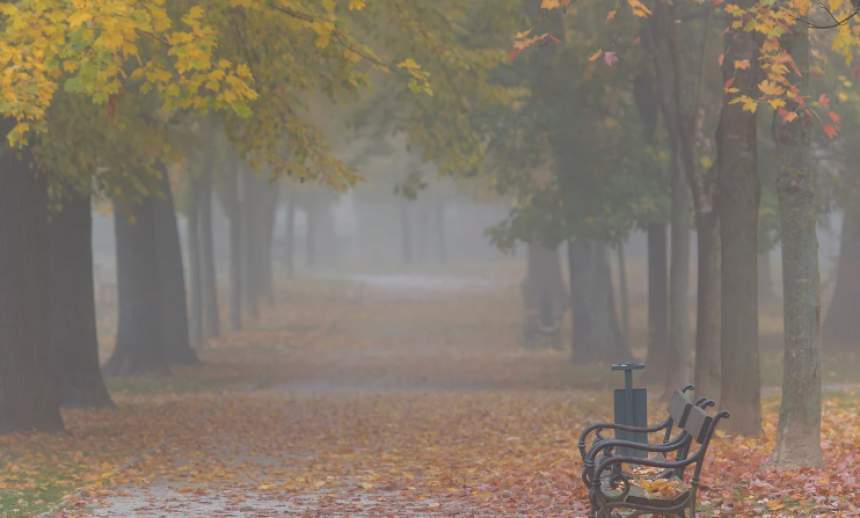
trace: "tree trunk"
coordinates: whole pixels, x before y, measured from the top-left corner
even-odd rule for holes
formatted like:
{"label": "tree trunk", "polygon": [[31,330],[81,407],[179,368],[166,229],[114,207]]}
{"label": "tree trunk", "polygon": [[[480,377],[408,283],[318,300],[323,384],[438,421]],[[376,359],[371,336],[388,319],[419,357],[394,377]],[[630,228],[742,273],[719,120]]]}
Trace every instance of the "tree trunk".
{"label": "tree trunk", "polygon": [[692,372],[692,354],[689,336],[690,219],[690,195],[677,151],[673,155],[671,177],[672,194],[671,199],[671,255],[669,288],[670,296],[670,334],[667,365],[666,390],[668,394],[690,381]]}
{"label": "tree trunk", "polygon": [[202,300],[203,296],[200,247],[199,202],[200,195],[199,188],[199,179],[191,178],[188,184],[186,209],[187,221],[187,237],[189,258],[190,288],[189,338],[193,349],[199,349],[204,342]]}
{"label": "tree trunk", "polygon": [[439,250],[439,262],[444,265],[447,261],[446,237],[445,226],[445,207],[444,202],[439,199],[437,199],[435,206],[435,215],[436,227]]}
{"label": "tree trunk", "polygon": [[70,197],[62,201],[62,208],[50,221],[51,305],[51,325],[53,348],[56,360],[58,389],[63,407],[79,409],[115,407],[104,383],[100,369],[96,317],[92,247],[92,218],[90,197],[89,193]]}
{"label": "tree trunk", "polygon": [[855,210],[845,209],[841,234],[840,252],[836,272],[836,279],[834,292],[823,323],[822,332],[822,337],[824,344],[829,350],[850,351],[856,351],[856,341],[860,333],[860,318],[857,318],[856,309],[860,303],[860,227]]}
{"label": "tree trunk", "polygon": [[[0,434],[33,430],[52,432],[65,429],[59,410],[60,404],[53,376],[55,368],[50,327],[46,324],[51,321],[51,300],[48,219],[48,200],[47,179],[30,171],[29,149],[11,151],[7,149],[0,158]],[[15,120],[3,119],[0,134],[5,136],[15,124]]]}
{"label": "tree trunk", "polygon": [[188,311],[181,242],[179,237],[176,213],[166,166],[160,162],[159,169],[160,176],[159,185],[162,196],[154,195],[153,206],[159,286],[160,306],[162,312],[161,321],[164,345],[167,349],[168,361],[173,364],[193,364],[198,363],[197,355],[190,345]]}
{"label": "tree trunk", "polygon": [[[721,395],[721,407],[731,412],[732,416],[725,425],[727,430],[736,434],[750,436],[761,434],[761,389],[758,338],[758,218],[760,187],[757,166],[758,161],[757,140],[757,117],[755,113],[743,110],[740,104],[729,104],[736,94],[726,92],[716,135],[718,176],[720,199],[721,275],[721,303],[722,309],[720,335],[722,386]],[[753,65],[744,71],[736,68],[734,62],[741,60],[757,63],[756,43],[751,32],[730,27],[725,37],[726,58],[723,63],[723,80],[728,81],[734,78],[743,95],[755,96],[757,67]],[[753,0],[745,0],[745,7],[753,7]]]}
{"label": "tree trunk", "polygon": [[220,336],[220,310],[218,290],[216,264],[214,252],[212,201],[212,186],[211,167],[203,170],[200,178],[199,201],[200,233],[199,237],[200,243],[204,322],[205,328],[205,338],[212,338]]}
{"label": "tree trunk", "polygon": [[118,201],[114,200],[118,303],[118,325],[115,350],[103,369],[106,376],[144,375],[153,376],[165,376],[170,373],[167,352],[163,339],[161,319],[162,315],[157,253],[153,196],[147,196],[141,202],[124,210]]}
{"label": "tree trunk", "polygon": [[261,261],[260,252],[260,241],[262,230],[259,225],[262,200],[262,192],[255,172],[244,167],[241,173],[242,189],[241,210],[243,226],[242,260],[243,268],[244,301],[247,314],[252,320],[259,318],[259,310],[260,282],[259,278]]}
{"label": "tree trunk", "polygon": [[232,150],[227,161],[223,181],[219,182],[217,192],[224,211],[229,221],[229,244],[230,252],[229,273],[230,291],[229,310],[230,326],[233,331],[240,331],[242,327],[242,245],[243,239],[242,224],[242,217],[240,207],[240,162],[238,154]]}
{"label": "tree trunk", "polygon": [[[771,269],[771,260],[769,252],[765,252],[758,255],[758,297],[760,305],[767,306],[773,303],[776,299],[776,295],[774,290]],[[826,319],[824,332],[826,333]]]}
{"label": "tree trunk", "polygon": [[[777,181],[782,249],[785,348],[783,385],[776,446],[770,464],[783,469],[823,465],[821,446],[821,358],[818,250],[814,196],[815,178],[811,153],[812,116],[801,108],[795,121],[784,123],[778,114],[774,114],[773,130],[780,167]],[[809,71],[809,37],[807,23],[799,19],[790,33],[781,38],[782,45],[799,69],[800,75],[789,78],[798,88],[800,96],[810,96]],[[797,110],[796,103],[790,101],[786,109]]]}
{"label": "tree trunk", "polygon": [[317,215],[318,210],[316,196],[312,194],[308,203],[306,211],[306,262],[308,267],[312,267],[316,264],[317,232],[318,228]]}
{"label": "tree trunk", "polygon": [[401,235],[402,259],[404,263],[408,264],[412,263],[412,246],[411,233],[408,202],[402,200],[398,200],[398,204]]}
{"label": "tree trunk", "polygon": [[623,340],[628,344],[630,343],[630,327],[629,304],[629,293],[627,279],[627,274],[624,247],[624,241],[617,243],[617,253],[619,273],[619,286],[621,322],[621,328]]}
{"label": "tree trunk", "polygon": [[568,255],[571,284],[571,306],[573,310],[573,362],[580,365],[601,362],[623,363],[632,359],[627,345],[623,340],[616,313],[607,246],[603,242],[579,240],[570,240],[568,244]]}
{"label": "tree trunk", "polygon": [[699,216],[697,237],[698,255],[696,352],[694,370],[694,384],[697,397],[707,397],[715,401],[720,399],[721,346],[720,342],[721,310],[721,240],[719,215],[715,212]]}
{"label": "tree trunk", "polygon": [[647,227],[648,271],[648,348],[645,373],[648,383],[664,383],[668,373],[669,305],[668,282],[668,244],[666,224],[661,223],[649,223]]}
{"label": "tree trunk", "polygon": [[266,182],[262,211],[263,219],[262,223],[261,250],[261,260],[260,291],[261,295],[265,297],[270,306],[275,305],[275,299],[273,269],[273,259],[272,248],[273,236],[278,207],[279,189],[277,185],[270,185]]}
{"label": "tree trunk", "polygon": [[294,245],[296,196],[294,190],[290,190],[286,208],[285,223],[285,237],[284,262],[289,279],[294,277]]}
{"label": "tree trunk", "polygon": [[534,348],[543,337],[547,337],[551,348],[562,349],[561,334],[561,326],[564,314],[569,304],[569,298],[561,272],[561,264],[558,249],[550,249],[536,243],[528,244],[528,274],[522,285],[524,312],[524,336],[526,348]]}

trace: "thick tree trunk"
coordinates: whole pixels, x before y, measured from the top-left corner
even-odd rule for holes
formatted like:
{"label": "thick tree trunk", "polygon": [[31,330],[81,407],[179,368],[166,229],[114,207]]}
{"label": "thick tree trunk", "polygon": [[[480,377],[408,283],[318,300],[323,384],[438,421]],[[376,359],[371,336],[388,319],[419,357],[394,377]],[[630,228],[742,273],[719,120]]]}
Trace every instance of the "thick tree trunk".
{"label": "thick tree trunk", "polygon": [[410,223],[408,202],[402,200],[398,200],[398,205],[400,225],[401,235],[401,243],[402,261],[407,264],[413,263],[412,250],[411,227]]}
{"label": "thick tree trunk", "polygon": [[[769,251],[758,255],[758,294],[759,304],[765,306],[773,303],[776,299],[776,295],[774,289],[771,270],[771,260]],[[860,302],[860,297],[857,301]],[[826,329],[826,320],[825,327]]]}
{"label": "thick tree trunk", "polygon": [[96,320],[92,247],[92,220],[90,195],[75,195],[62,201],[62,209],[52,217],[50,225],[51,301],[51,327],[53,347],[56,360],[58,387],[62,405],[69,408],[110,408],[114,405],[104,383],[100,369]]}
{"label": "thick tree trunk", "polygon": [[550,346],[557,349],[562,349],[561,326],[564,314],[569,304],[569,298],[561,272],[561,264],[558,249],[550,249],[538,244],[528,244],[528,269],[527,276],[522,285],[522,291],[524,310],[524,327],[523,331],[526,348],[535,348],[542,337],[547,337]]}
{"label": "thick tree trunk", "polygon": [[690,221],[690,194],[677,151],[673,155],[671,177],[672,192],[671,201],[671,255],[669,288],[670,298],[670,333],[667,364],[666,391],[669,395],[674,390],[690,381],[692,376],[692,353],[689,333]]}
{"label": "thick tree trunk", "polygon": [[200,243],[204,322],[205,328],[205,338],[212,338],[220,336],[221,324],[216,265],[214,249],[212,202],[212,188],[211,167],[202,171],[200,180],[199,201],[200,233],[199,237]]}
{"label": "thick tree trunk", "polygon": [[159,168],[161,196],[154,196],[153,204],[156,245],[156,253],[158,269],[160,305],[162,314],[161,321],[164,345],[167,349],[168,361],[173,364],[193,364],[198,363],[197,355],[190,345],[188,311],[181,242],[179,236],[176,213],[166,166],[162,163]]}
{"label": "thick tree trunk", "polygon": [[623,363],[632,359],[628,346],[623,339],[618,321],[612,285],[607,245],[598,241],[570,240],[568,244],[568,255],[571,285],[571,307],[573,311],[573,362],[580,365],[601,362]]}
{"label": "thick tree trunk", "polygon": [[445,226],[445,207],[444,202],[437,198],[434,209],[435,209],[435,219],[439,252],[439,262],[444,265],[447,261],[446,237]]}
{"label": "thick tree trunk", "polygon": [[284,262],[287,272],[288,278],[294,278],[294,273],[295,243],[294,239],[295,231],[295,219],[296,199],[295,190],[290,190],[286,208],[285,221],[285,233],[284,240],[285,244],[284,253]]}
{"label": "thick tree trunk", "polygon": [[856,210],[845,210],[841,234],[840,252],[836,272],[836,279],[834,293],[823,323],[822,334],[823,341],[828,350],[851,351],[857,351],[856,342],[860,334],[860,320],[856,312],[860,299],[860,227]]}
{"label": "thick tree trunk", "polygon": [[645,375],[648,383],[664,383],[667,376],[668,364],[669,315],[668,272],[668,238],[666,225],[661,223],[649,223],[647,229],[648,265],[648,346]]}
{"label": "thick tree trunk", "polygon": [[[726,93],[716,136],[719,172],[721,256],[721,291],[722,321],[720,332],[722,386],[721,395],[721,407],[731,412],[732,416],[725,426],[732,433],[748,436],[761,434],[761,389],[758,338],[758,218],[760,187],[757,169],[757,118],[755,113],[743,110],[740,104],[729,104],[736,94]],[[743,94],[755,96],[755,79],[758,68],[754,65],[745,70],[738,70],[733,63],[742,59],[756,63],[756,43],[751,32],[730,28],[725,38],[726,58],[723,63],[723,77],[725,81],[734,78]],[[753,7],[753,0],[746,0],[746,7]]]}
{"label": "thick tree trunk", "polygon": [[[782,243],[784,328],[785,344],[783,385],[776,446],[770,464],[780,468],[823,465],[821,446],[821,357],[818,249],[814,195],[815,181],[811,151],[812,116],[800,108],[797,119],[785,124],[778,114],[774,114],[773,129],[780,166],[777,182],[780,218],[780,235]],[[810,96],[809,73],[809,43],[808,26],[800,19],[789,33],[781,39],[782,46],[793,59],[802,75],[790,79],[798,88],[800,96]],[[795,110],[797,106],[791,101],[786,109]]]}
{"label": "thick tree trunk", "polygon": [[114,200],[118,301],[118,327],[115,348],[103,371],[106,376],[144,375],[151,376],[165,376],[169,374],[168,352],[163,340],[161,300],[157,253],[153,196],[147,196],[139,203],[124,210],[118,201]]}
{"label": "thick tree trunk", "polygon": [[[51,432],[63,430],[63,422],[59,410],[59,401],[54,378],[55,366],[51,335],[51,300],[49,248],[47,179],[42,175],[36,175],[29,169],[29,150],[5,151],[0,159],[0,434],[18,431],[38,430]],[[3,136],[14,126],[14,121],[2,120]]]}
{"label": "thick tree trunk", "polygon": [[629,292],[628,288],[626,264],[624,248],[624,242],[617,243],[617,253],[619,272],[619,290],[620,302],[621,324],[622,335],[625,343],[630,344],[630,327],[629,304]]}
{"label": "thick tree trunk", "polygon": [[188,184],[186,205],[187,225],[187,239],[189,259],[190,289],[189,338],[193,349],[199,349],[204,342],[203,329],[203,296],[200,247],[199,200],[200,196],[199,185],[199,179],[191,178]]}
{"label": "thick tree trunk", "polygon": [[694,370],[694,382],[696,395],[700,397],[704,396],[716,401],[720,398],[720,376],[721,358],[720,354],[721,298],[721,248],[720,221],[717,213],[713,212],[699,217],[697,241],[698,251],[697,308],[696,351]]}

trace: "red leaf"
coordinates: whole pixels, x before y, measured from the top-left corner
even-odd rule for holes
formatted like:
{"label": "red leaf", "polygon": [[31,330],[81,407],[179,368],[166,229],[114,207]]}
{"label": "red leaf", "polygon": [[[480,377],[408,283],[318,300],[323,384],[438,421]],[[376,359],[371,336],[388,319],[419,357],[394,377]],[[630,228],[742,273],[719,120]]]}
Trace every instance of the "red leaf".
{"label": "red leaf", "polygon": [[830,139],[832,139],[836,137],[837,133],[836,129],[830,124],[825,124],[822,129],[828,135]]}
{"label": "red leaf", "polygon": [[639,44],[640,42],[640,38],[641,37],[637,36],[634,41],[633,43],[635,44]]}
{"label": "red leaf", "polygon": [[604,55],[604,59],[605,63],[609,66],[610,66],[614,65],[612,64],[618,61],[618,59],[615,52],[605,52]]}
{"label": "red leaf", "polygon": [[719,58],[718,59],[718,65],[721,67],[724,61],[724,54],[720,54]]}
{"label": "red leaf", "polygon": [[837,124],[841,124],[841,120],[840,116],[833,111],[832,111],[827,115]]}
{"label": "red leaf", "polygon": [[560,45],[561,43],[561,41],[557,38],[554,36],[550,34],[549,37],[556,45]]}
{"label": "red leaf", "polygon": [[522,51],[514,49],[516,50],[512,50],[509,55],[509,61],[512,61],[515,57],[521,53],[521,52]]}
{"label": "red leaf", "polygon": [[724,87],[724,89],[727,89],[731,87],[735,80],[735,77],[733,77],[731,78],[725,82]]}
{"label": "red leaf", "polygon": [[821,94],[819,98],[819,103],[824,107],[828,107],[830,101],[825,94]]}

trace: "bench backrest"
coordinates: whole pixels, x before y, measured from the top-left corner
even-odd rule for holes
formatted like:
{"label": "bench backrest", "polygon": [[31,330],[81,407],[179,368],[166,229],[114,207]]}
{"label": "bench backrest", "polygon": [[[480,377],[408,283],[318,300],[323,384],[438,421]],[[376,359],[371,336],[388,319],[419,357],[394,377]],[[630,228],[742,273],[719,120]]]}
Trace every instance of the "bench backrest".
{"label": "bench backrest", "polygon": [[695,406],[691,408],[688,418],[682,428],[697,442],[701,444],[707,439],[707,435],[714,418],[708,414],[706,410]]}
{"label": "bench backrest", "polygon": [[669,405],[669,415],[672,419],[673,423],[680,428],[684,427],[690,415],[693,405],[687,397],[679,390],[675,390]]}

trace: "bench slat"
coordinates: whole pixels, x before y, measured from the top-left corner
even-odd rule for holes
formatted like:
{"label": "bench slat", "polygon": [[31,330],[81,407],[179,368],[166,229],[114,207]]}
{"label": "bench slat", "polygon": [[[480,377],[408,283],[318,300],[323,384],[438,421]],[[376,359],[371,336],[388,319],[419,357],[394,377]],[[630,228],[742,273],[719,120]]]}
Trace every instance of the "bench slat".
{"label": "bench slat", "polygon": [[698,407],[693,407],[690,412],[689,416],[686,421],[684,428],[700,445],[702,443],[707,439],[708,431],[711,425],[713,418],[704,410]]}
{"label": "bench slat", "polygon": [[683,428],[687,420],[693,405],[685,395],[680,390],[675,390],[669,405],[669,414],[676,426],[680,428]]}

